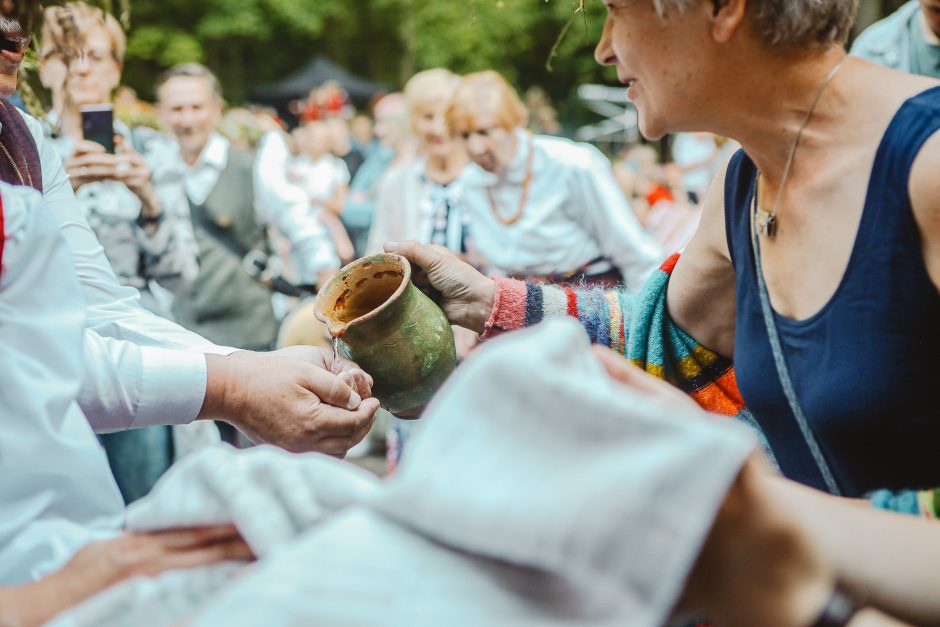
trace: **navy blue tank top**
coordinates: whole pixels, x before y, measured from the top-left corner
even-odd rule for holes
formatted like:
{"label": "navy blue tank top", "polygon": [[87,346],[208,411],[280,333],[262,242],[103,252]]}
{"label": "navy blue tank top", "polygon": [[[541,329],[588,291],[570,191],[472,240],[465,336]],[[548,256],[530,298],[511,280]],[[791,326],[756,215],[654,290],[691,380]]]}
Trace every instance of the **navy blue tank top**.
{"label": "navy blue tank top", "polygon": [[[803,410],[844,495],[859,496],[876,489],[911,489],[940,487],[940,293],[928,275],[907,188],[912,163],[926,140],[940,128],[940,86],[907,100],[898,110],[883,137],[875,158],[858,232],[844,276],[830,301],[810,319],[795,321],[774,313],[791,376]],[[786,477],[825,490],[824,483],[785,398],[776,371],[762,313],[751,246],[749,216],[757,168],[742,150],[731,159],[725,183],[726,235],[736,274],[737,302],[734,364],[741,394],[762,427]]]}

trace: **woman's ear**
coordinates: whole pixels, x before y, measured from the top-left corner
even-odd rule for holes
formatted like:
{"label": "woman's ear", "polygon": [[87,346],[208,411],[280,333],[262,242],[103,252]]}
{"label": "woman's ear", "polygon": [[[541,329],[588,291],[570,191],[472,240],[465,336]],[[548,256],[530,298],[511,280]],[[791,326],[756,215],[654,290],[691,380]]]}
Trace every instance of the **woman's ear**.
{"label": "woman's ear", "polygon": [[720,43],[726,43],[731,39],[741,26],[744,20],[747,6],[747,0],[712,0],[713,7],[712,20],[712,34],[715,40]]}

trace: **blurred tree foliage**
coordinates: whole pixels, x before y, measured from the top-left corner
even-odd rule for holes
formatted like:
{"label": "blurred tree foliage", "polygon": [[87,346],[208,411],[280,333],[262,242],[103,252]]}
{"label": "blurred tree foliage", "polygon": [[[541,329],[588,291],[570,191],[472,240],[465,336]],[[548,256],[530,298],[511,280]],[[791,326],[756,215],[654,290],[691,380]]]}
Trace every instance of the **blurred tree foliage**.
{"label": "blurred tree foliage", "polygon": [[[588,0],[583,13],[576,13],[578,0],[464,0],[457,2],[434,0],[199,0],[133,0],[124,81],[145,97],[152,97],[152,84],[159,71],[181,61],[202,61],[218,72],[231,102],[242,102],[261,86],[277,80],[302,67],[314,54],[324,54],[354,72],[379,82],[398,86],[415,71],[441,65],[459,73],[489,68],[500,70],[523,89],[534,84],[542,85],[555,99],[567,96],[576,84],[601,77],[604,71],[594,65],[592,51],[603,21],[604,7],[598,0]],[[570,26],[553,59],[553,72],[545,66],[557,38],[570,20]]]}
{"label": "blurred tree foliage", "polygon": [[[603,23],[605,7],[599,0],[88,0],[117,14],[130,29],[124,79],[145,98],[153,98],[153,82],[162,70],[178,62],[201,61],[219,73],[229,102],[240,104],[265,85],[282,78],[303,66],[314,55],[323,54],[360,76],[398,87],[415,71],[441,65],[459,73],[492,68],[504,73],[522,92],[532,85],[542,86],[563,108],[578,84],[601,81],[611,83],[617,79],[612,69],[597,67],[592,53]],[[894,9],[902,0],[861,0],[872,19]],[[21,0],[21,6],[37,5],[30,0]],[[65,0],[53,0],[47,4],[62,4]]]}

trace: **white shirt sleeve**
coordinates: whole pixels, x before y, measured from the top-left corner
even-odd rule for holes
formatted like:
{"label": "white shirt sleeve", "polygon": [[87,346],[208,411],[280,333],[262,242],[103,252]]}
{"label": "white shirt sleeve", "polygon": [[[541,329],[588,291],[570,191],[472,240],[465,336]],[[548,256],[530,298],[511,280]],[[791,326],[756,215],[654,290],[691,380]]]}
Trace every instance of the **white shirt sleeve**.
{"label": "white shirt sleeve", "polygon": [[96,432],[104,433],[167,423],[179,424],[191,422],[198,414],[204,400],[207,383],[205,356],[201,353],[143,345],[102,336],[86,328],[84,347],[84,377],[78,400],[86,415],[95,417],[93,425]]}
{"label": "white shirt sleeve", "polygon": [[0,585],[23,582],[57,569],[85,543],[114,535],[123,521],[123,503],[103,452],[75,400],[81,377],[84,309],[80,287],[71,266],[71,260],[54,223],[35,190],[2,185],[5,239],[0,287],[0,413],[4,425],[0,434]]}
{"label": "white shirt sleeve", "polygon": [[340,263],[327,230],[313,215],[309,208],[309,200],[305,191],[300,187],[290,182],[287,177],[290,155],[286,142],[279,132],[270,132],[262,140],[256,156],[254,171],[255,204],[259,223],[272,225],[289,240],[295,257],[302,265],[298,269],[301,283],[314,283],[319,272],[339,268]]}
{"label": "white shirt sleeve", "polygon": [[[138,290],[119,284],[94,234],[81,213],[60,158],[44,138],[40,124],[24,114],[39,151],[42,170],[44,203],[64,238],[71,254],[86,305],[86,340],[89,344],[85,354],[86,375],[80,395],[86,415],[93,428],[103,425],[107,429],[155,424],[183,424],[194,420],[204,399],[207,375],[204,353],[229,354],[236,349],[218,346],[172,322],[147,311],[140,304]],[[177,382],[184,378],[197,384],[175,389]],[[91,401],[99,393],[117,394]],[[112,339],[107,342],[97,342],[93,335]],[[168,349],[176,350],[146,350],[145,347]]]}
{"label": "white shirt sleeve", "polygon": [[605,156],[591,146],[583,145],[590,158],[572,166],[571,193],[572,206],[578,208],[578,215],[583,217],[585,228],[597,241],[601,251],[620,270],[629,289],[638,290],[648,277],[665,258],[660,248],[639,223],[631,209],[624,194],[616,182],[609,162]]}

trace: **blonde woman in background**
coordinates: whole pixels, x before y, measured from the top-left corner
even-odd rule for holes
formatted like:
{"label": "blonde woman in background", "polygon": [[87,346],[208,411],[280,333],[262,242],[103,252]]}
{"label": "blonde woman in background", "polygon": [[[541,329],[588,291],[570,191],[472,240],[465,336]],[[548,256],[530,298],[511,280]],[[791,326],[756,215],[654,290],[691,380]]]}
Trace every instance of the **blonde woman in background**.
{"label": "blonde woman in background", "polygon": [[[115,154],[108,153],[104,146],[84,138],[81,111],[84,106],[109,104],[120,81],[126,37],[115,17],[81,1],[46,9],[43,22],[40,79],[52,92],[55,109],[49,115],[52,136],[49,141],[63,161],[79,205],[121,284],[139,289],[142,305],[158,315],[169,317],[170,292],[180,293],[189,287],[198,274],[198,250],[189,217],[189,209],[181,186],[167,183],[154,185],[154,166],[135,150],[171,139],[148,128],[131,128],[115,120],[114,133],[118,138]],[[165,470],[188,450],[218,440],[218,430],[206,421],[173,427],[160,425],[99,435],[125,502],[130,503],[146,495]]]}
{"label": "blonde woman in background", "polygon": [[[378,187],[375,214],[371,228],[367,248],[368,253],[382,252],[384,242],[412,240],[444,246],[458,254],[464,255],[467,251],[467,220],[462,204],[463,180],[469,161],[461,142],[451,135],[445,116],[460,78],[449,71],[439,68],[420,72],[409,80],[403,92],[413,134],[418,146],[418,157],[412,161],[388,170]],[[412,424],[393,417],[388,434],[388,457],[390,470],[396,466]],[[454,326],[458,357],[466,355],[478,341],[476,333]]]}
{"label": "blonde woman in background", "polygon": [[380,252],[385,241],[411,240],[442,245],[458,253],[466,252],[466,224],[461,206],[462,180],[468,161],[463,145],[451,135],[444,117],[460,78],[445,69],[433,69],[416,74],[406,85],[404,93],[412,131],[418,143],[418,159],[388,172],[379,188],[376,212],[367,248],[369,252]]}

